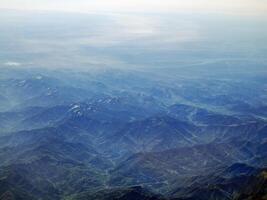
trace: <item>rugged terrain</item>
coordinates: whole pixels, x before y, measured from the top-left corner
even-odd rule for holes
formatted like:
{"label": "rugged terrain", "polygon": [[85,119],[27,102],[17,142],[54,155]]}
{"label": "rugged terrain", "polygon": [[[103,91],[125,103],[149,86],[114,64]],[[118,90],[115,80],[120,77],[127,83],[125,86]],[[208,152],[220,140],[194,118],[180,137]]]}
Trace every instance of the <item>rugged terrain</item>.
{"label": "rugged terrain", "polygon": [[174,69],[172,76],[162,69],[152,71],[108,69],[82,72],[37,69],[25,71],[18,68],[6,68],[2,67],[0,79],[0,200],[58,199],[75,200],[92,199],[143,200],[243,200],[266,199],[267,136],[267,98],[266,91],[267,79],[261,78],[264,74],[260,71],[252,75],[241,70],[233,72],[232,76],[219,73],[213,76],[207,76],[204,72],[197,77],[189,77],[190,70],[184,70],[184,75]]}

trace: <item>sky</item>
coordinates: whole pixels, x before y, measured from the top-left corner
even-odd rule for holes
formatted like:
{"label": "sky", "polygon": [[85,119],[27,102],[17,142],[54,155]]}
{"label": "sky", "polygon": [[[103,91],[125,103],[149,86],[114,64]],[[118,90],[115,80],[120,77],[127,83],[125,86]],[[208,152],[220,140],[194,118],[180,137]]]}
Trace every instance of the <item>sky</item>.
{"label": "sky", "polygon": [[0,0],[0,8],[32,10],[74,11],[75,12],[106,12],[104,11],[113,12],[198,12],[211,13],[213,12],[218,13],[238,15],[264,15],[267,11],[267,0]]}
{"label": "sky", "polygon": [[[33,66],[65,67],[97,65],[128,66],[176,66],[180,63],[196,63],[217,62],[217,60],[249,59],[266,61],[267,23],[267,0],[0,0],[0,9],[7,9],[0,12],[0,65],[11,66]],[[38,12],[40,11],[54,11],[52,12]]]}

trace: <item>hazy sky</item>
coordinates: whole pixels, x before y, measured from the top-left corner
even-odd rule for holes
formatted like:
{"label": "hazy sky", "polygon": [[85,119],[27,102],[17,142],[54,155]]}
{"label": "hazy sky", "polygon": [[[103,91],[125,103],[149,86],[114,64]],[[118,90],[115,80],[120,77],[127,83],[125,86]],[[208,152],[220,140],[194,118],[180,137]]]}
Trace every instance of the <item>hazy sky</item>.
{"label": "hazy sky", "polygon": [[127,12],[131,11],[136,12],[167,12],[208,12],[223,13],[241,15],[261,15],[267,12],[267,0],[0,0],[0,8],[22,9],[39,10],[52,10],[69,11],[92,12],[110,11],[113,12]]}
{"label": "hazy sky", "polygon": [[[111,66],[177,66],[181,63],[212,62],[217,60],[240,59],[266,60],[267,10],[267,0],[0,0],[0,8],[17,9],[24,11],[2,10],[0,14],[0,65],[13,66],[25,66],[29,65],[55,67],[100,65]],[[29,12],[28,10],[71,11],[75,13],[49,12]],[[85,15],[75,12],[90,13]]]}

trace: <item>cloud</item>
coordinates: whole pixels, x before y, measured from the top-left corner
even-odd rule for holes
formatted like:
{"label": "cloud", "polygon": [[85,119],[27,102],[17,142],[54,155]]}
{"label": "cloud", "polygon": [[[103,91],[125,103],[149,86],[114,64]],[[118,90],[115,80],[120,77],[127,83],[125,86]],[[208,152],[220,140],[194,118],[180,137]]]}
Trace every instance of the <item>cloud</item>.
{"label": "cloud", "polygon": [[9,62],[5,62],[4,65],[7,66],[12,66],[15,67],[23,65],[22,64],[17,62],[11,61],[7,61]]}

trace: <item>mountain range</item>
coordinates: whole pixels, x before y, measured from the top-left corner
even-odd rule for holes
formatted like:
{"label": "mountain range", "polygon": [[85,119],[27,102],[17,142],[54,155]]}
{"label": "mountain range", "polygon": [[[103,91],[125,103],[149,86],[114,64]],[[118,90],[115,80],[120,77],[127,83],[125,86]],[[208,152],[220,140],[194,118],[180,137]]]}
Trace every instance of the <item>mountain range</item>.
{"label": "mountain range", "polygon": [[267,79],[254,79],[262,74],[245,75],[241,72],[232,77],[215,76],[208,78],[202,74],[193,78],[174,70],[173,75],[166,78],[165,69],[156,73],[148,71],[113,69],[81,72],[41,69],[24,71],[18,68],[2,68],[0,82],[0,200],[154,200],[267,200],[266,182],[267,178],[267,98],[266,91]]}

